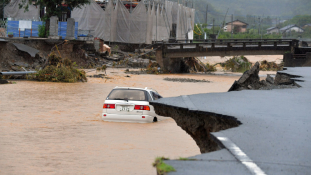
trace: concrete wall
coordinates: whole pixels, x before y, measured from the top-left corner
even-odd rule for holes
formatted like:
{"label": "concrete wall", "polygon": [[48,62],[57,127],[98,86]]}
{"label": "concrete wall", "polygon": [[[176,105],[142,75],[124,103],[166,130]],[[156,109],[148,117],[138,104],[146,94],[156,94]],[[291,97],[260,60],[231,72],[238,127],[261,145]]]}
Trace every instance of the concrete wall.
{"label": "concrete wall", "polygon": [[185,65],[183,57],[175,58],[171,58],[163,57],[162,52],[162,50],[157,50],[156,53],[156,60],[158,64],[159,64],[161,68],[164,72],[177,73],[187,73],[189,72],[189,68]]}
{"label": "concrete wall", "polygon": [[294,58],[293,54],[289,53],[287,53],[283,55],[284,67],[311,67],[311,52],[307,52],[305,58]]}

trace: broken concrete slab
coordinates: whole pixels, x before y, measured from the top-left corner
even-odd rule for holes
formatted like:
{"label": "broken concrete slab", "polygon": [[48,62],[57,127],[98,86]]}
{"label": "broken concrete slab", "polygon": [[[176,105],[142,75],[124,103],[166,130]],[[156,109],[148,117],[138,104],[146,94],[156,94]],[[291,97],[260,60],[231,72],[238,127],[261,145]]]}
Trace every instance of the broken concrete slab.
{"label": "broken concrete slab", "polygon": [[294,80],[291,78],[297,78],[301,76],[291,75],[289,75],[285,73],[278,72],[276,76],[274,81],[274,85],[289,85],[294,83]]}
{"label": "broken concrete slab", "polygon": [[36,49],[23,44],[17,43],[11,43],[15,46],[16,46],[17,49],[21,51],[26,52],[32,57],[35,57],[38,52],[39,54],[39,50]]}
{"label": "broken concrete slab", "polygon": [[274,84],[274,78],[269,74],[267,74],[266,81],[267,83]]}
{"label": "broken concrete slab", "polygon": [[[238,81],[235,81],[228,91],[228,92],[232,91],[251,90],[267,90],[276,89],[293,88],[292,86],[300,87],[290,78],[296,78],[297,76],[290,75],[283,73],[279,72],[276,74],[275,81],[272,76],[268,74],[266,78],[266,80],[261,80],[260,82],[259,73],[259,63],[257,62],[251,69],[243,73],[243,74]],[[288,86],[283,86],[285,85],[290,85]]]}
{"label": "broken concrete slab", "polygon": [[246,89],[259,89],[262,85],[260,81],[260,79],[258,75],[260,69],[259,66],[259,62],[256,62],[254,66],[249,70],[244,72],[243,74],[238,81],[235,81],[231,88],[227,91],[236,91]]}
{"label": "broken concrete slab", "polygon": [[1,38],[0,37],[0,42],[4,42],[5,43],[9,41]]}

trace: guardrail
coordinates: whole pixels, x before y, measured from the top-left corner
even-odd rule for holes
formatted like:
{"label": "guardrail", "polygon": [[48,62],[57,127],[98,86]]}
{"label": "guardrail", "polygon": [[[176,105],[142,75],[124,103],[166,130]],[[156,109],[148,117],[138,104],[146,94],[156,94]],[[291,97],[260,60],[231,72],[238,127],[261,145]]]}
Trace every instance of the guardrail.
{"label": "guardrail", "polygon": [[306,57],[306,54],[292,54],[292,58],[295,59],[306,59],[307,55]]}
{"label": "guardrail", "polygon": [[14,72],[0,72],[0,75],[23,75],[37,73],[36,71],[18,71]]}
{"label": "guardrail", "polygon": [[[298,47],[299,45],[299,40],[291,39],[262,39],[264,40],[258,39],[220,39],[216,40],[188,40],[188,42],[182,42],[187,40],[178,40],[178,42],[171,43],[167,42],[157,42],[154,44],[161,45],[162,45],[162,49],[178,49],[182,50],[185,49],[196,48],[196,50],[199,50],[204,47],[214,48],[223,47],[229,48],[236,47],[246,48],[247,47],[259,47],[257,48],[266,47],[279,47],[277,46],[284,47],[284,46],[291,47]],[[198,41],[202,41],[203,42],[198,42]]]}

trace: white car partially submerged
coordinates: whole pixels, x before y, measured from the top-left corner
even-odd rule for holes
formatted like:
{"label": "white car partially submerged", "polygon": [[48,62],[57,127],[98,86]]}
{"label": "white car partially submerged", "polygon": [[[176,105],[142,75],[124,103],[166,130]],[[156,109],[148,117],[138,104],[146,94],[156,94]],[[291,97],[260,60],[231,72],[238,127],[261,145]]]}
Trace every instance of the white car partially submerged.
{"label": "white car partially submerged", "polygon": [[102,118],[104,121],[125,122],[133,122],[142,123],[157,122],[160,116],[155,113],[154,108],[149,102],[157,99],[162,98],[157,91],[150,88],[143,88],[119,87],[115,87],[110,93],[106,99],[104,103],[103,108]]}

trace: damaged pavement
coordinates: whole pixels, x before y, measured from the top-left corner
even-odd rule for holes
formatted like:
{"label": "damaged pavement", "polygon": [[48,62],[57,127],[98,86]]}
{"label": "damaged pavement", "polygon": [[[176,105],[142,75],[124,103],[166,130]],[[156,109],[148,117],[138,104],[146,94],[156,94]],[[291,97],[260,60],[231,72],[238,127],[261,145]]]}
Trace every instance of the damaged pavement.
{"label": "damaged pavement", "polygon": [[274,79],[269,75],[264,83],[259,81],[258,72],[258,65],[255,65],[249,72],[245,72],[241,78],[230,88],[230,92],[222,93],[215,93],[199,94],[184,96],[164,98],[151,102],[154,107],[157,114],[165,116],[172,117],[180,127],[186,131],[195,141],[200,149],[202,154],[197,156],[189,157],[189,160],[165,160],[166,163],[174,167],[177,171],[168,173],[174,175],[199,174],[277,174],[309,174],[311,171],[311,152],[309,148],[311,144],[311,121],[310,117],[311,93],[311,68],[306,67],[294,68],[287,68],[283,71],[279,71]]}
{"label": "damaged pavement", "polygon": [[258,62],[256,62],[254,66],[249,70],[243,73],[243,74],[238,81],[235,81],[231,87],[228,91],[228,92],[232,91],[251,90],[265,90],[278,89],[291,88],[295,88],[300,87],[296,82],[290,78],[296,78],[300,76],[289,75],[279,72],[276,73],[275,79],[270,75],[268,74],[265,80],[260,80],[259,76],[260,66]]}

